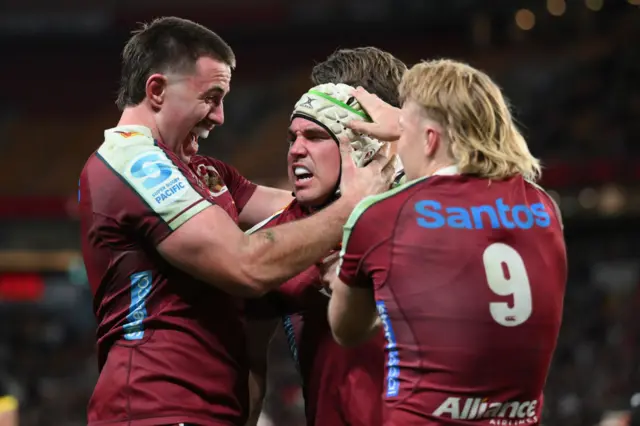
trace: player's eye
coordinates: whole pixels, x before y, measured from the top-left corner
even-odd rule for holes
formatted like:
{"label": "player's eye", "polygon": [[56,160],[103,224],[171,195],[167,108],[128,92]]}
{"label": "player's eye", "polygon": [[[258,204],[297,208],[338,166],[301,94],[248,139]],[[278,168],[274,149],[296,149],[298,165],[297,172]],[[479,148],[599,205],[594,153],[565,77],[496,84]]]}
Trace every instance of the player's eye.
{"label": "player's eye", "polygon": [[207,104],[218,106],[222,103],[222,98],[218,96],[208,96],[204,99]]}
{"label": "player's eye", "polygon": [[309,132],[305,134],[305,138],[310,141],[323,141],[331,138],[330,137],[329,135],[323,132],[312,131],[314,132]]}

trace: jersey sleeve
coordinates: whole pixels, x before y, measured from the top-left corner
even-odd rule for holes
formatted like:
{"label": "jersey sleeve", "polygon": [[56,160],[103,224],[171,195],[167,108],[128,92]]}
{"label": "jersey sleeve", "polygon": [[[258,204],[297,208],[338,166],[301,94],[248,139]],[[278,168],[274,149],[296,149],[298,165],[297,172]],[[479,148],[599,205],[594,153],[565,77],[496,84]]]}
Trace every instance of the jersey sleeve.
{"label": "jersey sleeve", "polygon": [[376,245],[380,240],[380,235],[376,227],[376,215],[377,215],[375,203],[377,202],[377,198],[366,198],[358,204],[350,216],[344,227],[344,230],[338,270],[338,275],[342,282],[349,286],[366,287],[371,286],[371,282],[363,268],[365,259],[368,254]]}
{"label": "jersey sleeve", "polygon": [[365,198],[356,206],[345,224],[337,276],[348,286],[371,287],[373,279],[379,282],[386,280],[386,274],[390,268],[391,256],[391,244],[384,244],[391,240],[394,233],[398,212],[408,194],[407,190],[422,180],[416,180],[405,182],[385,192]]}
{"label": "jersey sleeve", "polygon": [[207,160],[219,173],[222,179],[229,190],[235,203],[239,214],[256,190],[257,185],[247,179],[234,167],[219,160],[211,158],[207,158]]}
{"label": "jersey sleeve", "polygon": [[213,204],[206,196],[204,188],[197,184],[196,177],[152,140],[144,135],[136,135],[123,138],[116,133],[107,138],[96,154],[98,158],[118,179],[108,182],[120,182],[121,185],[112,184],[110,188],[102,188],[102,210],[108,211],[111,217],[116,217],[119,222],[131,225],[155,245],[159,243],[171,233],[200,212]]}

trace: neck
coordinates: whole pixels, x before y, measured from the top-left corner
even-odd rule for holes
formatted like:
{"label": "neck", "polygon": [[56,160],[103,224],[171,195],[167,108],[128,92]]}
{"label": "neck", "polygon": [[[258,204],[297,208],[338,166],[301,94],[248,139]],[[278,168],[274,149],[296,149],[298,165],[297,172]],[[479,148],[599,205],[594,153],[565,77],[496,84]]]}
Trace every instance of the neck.
{"label": "neck", "polygon": [[146,109],[142,104],[132,107],[128,107],[124,110],[118,123],[118,126],[129,125],[133,125],[144,126],[150,129],[154,138],[156,139],[160,137],[158,130],[157,125],[153,116]]}
{"label": "neck", "polygon": [[423,170],[421,172],[421,177],[426,177],[431,176],[440,170],[452,166],[456,164],[452,160],[447,159],[447,160],[434,161],[434,162],[424,166]]}
{"label": "neck", "polygon": [[338,198],[340,197],[337,196],[333,196],[335,197],[329,197],[327,200],[320,204],[309,205],[308,203],[303,203],[299,201],[298,202],[304,211],[308,213],[308,214],[312,214],[326,207],[332,203]]}
{"label": "neck", "polygon": [[178,142],[170,140],[162,135],[158,127],[155,114],[151,111],[142,102],[140,105],[125,108],[118,123],[118,126],[127,125],[133,125],[144,126],[150,129],[154,139],[160,141],[172,151],[178,154]]}

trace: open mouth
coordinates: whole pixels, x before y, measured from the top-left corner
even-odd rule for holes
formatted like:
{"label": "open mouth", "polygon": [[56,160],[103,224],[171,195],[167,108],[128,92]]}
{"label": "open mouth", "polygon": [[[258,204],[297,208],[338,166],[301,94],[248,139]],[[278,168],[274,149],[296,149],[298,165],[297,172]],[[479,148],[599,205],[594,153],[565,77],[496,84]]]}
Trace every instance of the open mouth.
{"label": "open mouth", "polygon": [[187,143],[185,146],[185,153],[189,155],[194,155],[198,152],[199,146],[198,139],[198,135],[192,132],[190,132],[187,139]]}
{"label": "open mouth", "polygon": [[296,179],[296,183],[304,183],[310,181],[313,177],[313,173],[309,171],[306,167],[300,166],[295,166],[293,169],[294,174]]}
{"label": "open mouth", "polygon": [[197,125],[192,131],[196,136],[201,138],[206,139],[209,135],[214,126],[213,125],[209,126]]}

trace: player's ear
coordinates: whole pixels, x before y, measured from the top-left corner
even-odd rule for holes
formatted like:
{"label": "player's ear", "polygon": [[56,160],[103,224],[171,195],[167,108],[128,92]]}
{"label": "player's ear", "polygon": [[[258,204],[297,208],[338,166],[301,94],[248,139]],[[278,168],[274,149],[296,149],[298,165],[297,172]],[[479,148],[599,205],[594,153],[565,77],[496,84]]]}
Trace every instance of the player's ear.
{"label": "player's ear", "polygon": [[424,143],[425,155],[428,157],[433,157],[435,154],[441,141],[440,138],[440,134],[437,129],[427,124],[424,129]]}
{"label": "player's ear", "polygon": [[160,109],[164,102],[165,94],[166,94],[167,80],[166,76],[157,73],[151,75],[146,82],[146,95],[149,101],[154,109]]}

